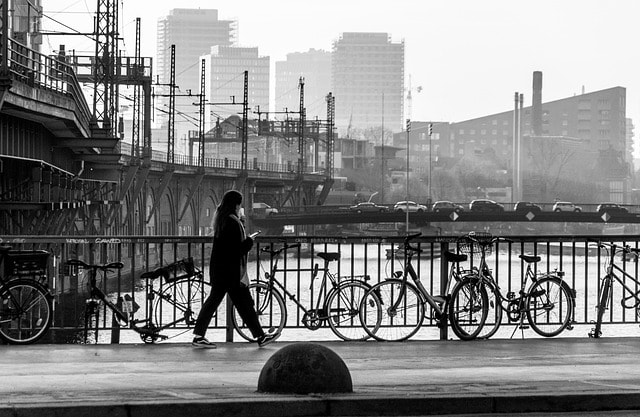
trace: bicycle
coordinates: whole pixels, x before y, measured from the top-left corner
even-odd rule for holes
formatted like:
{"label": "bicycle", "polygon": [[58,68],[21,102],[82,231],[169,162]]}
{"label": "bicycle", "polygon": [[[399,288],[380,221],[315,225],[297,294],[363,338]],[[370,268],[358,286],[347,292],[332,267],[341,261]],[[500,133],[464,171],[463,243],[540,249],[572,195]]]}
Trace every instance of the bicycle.
{"label": "bicycle", "polygon": [[480,255],[480,264],[472,269],[487,289],[487,293],[489,297],[489,316],[485,324],[486,329],[482,330],[477,337],[487,339],[495,335],[502,323],[502,313],[506,311],[509,322],[515,322],[519,324],[513,331],[512,338],[518,328],[523,330],[528,327],[523,323],[526,316],[528,323],[537,334],[546,337],[556,336],[566,329],[571,330],[574,314],[576,292],[563,280],[564,272],[556,270],[544,273],[535,273],[531,265],[540,261],[541,257],[521,254],[519,258],[527,264],[526,272],[521,280],[521,285],[518,293],[511,291],[504,296],[486,261],[486,257],[490,255],[493,247],[498,241],[510,241],[501,237],[495,237],[487,233],[479,232],[472,232],[460,239],[458,245],[461,252],[468,253],[470,257]]}
{"label": "bicycle", "polygon": [[[322,268],[316,263],[313,268],[294,268],[278,269],[279,256],[288,250],[300,247],[299,243],[290,245],[286,244],[279,249],[263,248],[258,252],[270,254],[271,269],[267,272],[263,267],[264,279],[252,282],[249,286],[260,322],[272,333],[280,334],[286,324],[288,313],[283,294],[293,302],[299,311],[303,313],[302,323],[307,329],[315,331],[328,324],[333,333],[341,339],[347,341],[358,341],[367,339],[368,335],[361,327],[358,311],[361,298],[371,287],[367,282],[370,276],[339,277],[329,271],[329,264],[340,259],[340,252],[322,252],[315,254],[325,262]],[[277,278],[277,274],[286,272],[311,272],[309,308],[305,307]],[[233,322],[234,328],[245,339],[249,341],[255,340],[234,307]],[[322,272],[319,295],[314,302],[313,284],[319,272]]]}
{"label": "bicycle", "polygon": [[[182,323],[188,327],[194,325],[202,304],[210,290],[210,284],[204,281],[203,272],[195,266],[192,258],[185,258],[154,270],[142,273],[139,277],[146,280],[146,317],[141,319],[133,319],[139,305],[127,293],[114,304],[97,285],[98,271],[102,271],[102,277],[106,280],[108,272],[120,270],[125,266],[121,261],[104,264],[88,264],[78,259],[67,260],[67,265],[88,270],[89,297],[86,301],[84,321],[84,342],[87,343],[90,328],[97,343],[98,338],[100,310],[109,309],[119,326],[126,327],[138,333],[144,343],[153,343],[170,338],[160,332]],[[153,281],[159,278],[163,280],[156,288]]]}
{"label": "bicycle", "polygon": [[[604,312],[609,308],[609,303],[612,302],[612,293],[614,280],[619,282],[623,288],[623,297],[621,302],[622,308],[636,308],[636,314],[640,316],[640,292],[632,289],[614,272],[617,271],[630,280],[635,283],[636,287],[640,286],[640,281],[615,264],[615,256],[619,254],[634,254],[637,258],[640,253],[640,249],[632,248],[628,245],[623,246],[612,243],[604,243],[598,242],[598,247],[603,248],[608,251],[607,256],[609,258],[605,276],[603,277],[599,286],[599,295],[598,302],[596,306],[597,316],[595,327],[587,334],[591,338],[599,338],[602,334],[601,329]],[[636,300],[630,305],[626,303],[631,300]],[[631,293],[628,297],[624,297],[627,292]]]}
{"label": "bicycle", "polygon": [[52,301],[53,297],[46,286],[46,263],[50,253],[43,251],[15,251],[8,247],[0,247],[0,338],[7,343],[19,345],[31,344],[37,341],[47,332],[51,325],[53,310]]}
{"label": "bicycle", "polygon": [[437,296],[431,295],[422,283],[412,263],[413,257],[423,251],[419,247],[411,246],[411,241],[422,234],[418,233],[405,237],[403,247],[405,260],[403,271],[395,271],[391,277],[373,286],[366,294],[360,306],[360,318],[365,330],[370,336],[379,341],[401,341],[409,339],[420,329],[425,318],[427,307],[431,307],[432,317],[440,328],[446,328],[448,321],[457,337],[463,340],[473,340],[480,331],[487,317],[488,305],[487,295],[477,279],[467,274],[459,268],[459,262],[466,260],[466,256],[444,251],[444,260],[451,264],[445,295]]}

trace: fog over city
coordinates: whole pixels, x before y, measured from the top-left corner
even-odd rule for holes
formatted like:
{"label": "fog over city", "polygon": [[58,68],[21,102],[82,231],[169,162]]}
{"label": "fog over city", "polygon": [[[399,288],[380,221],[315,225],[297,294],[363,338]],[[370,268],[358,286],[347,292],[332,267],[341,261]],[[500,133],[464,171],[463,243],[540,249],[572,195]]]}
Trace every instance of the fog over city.
{"label": "fog over city", "polygon": [[[412,88],[422,86],[422,92],[413,94],[412,119],[456,122],[512,109],[512,98],[515,91],[524,93],[525,106],[531,105],[531,73],[536,70],[544,72],[543,103],[586,92],[621,86],[627,89],[627,116],[637,124],[640,119],[640,56],[633,42],[637,37],[637,20],[640,15],[640,3],[633,0],[618,0],[605,3],[597,0],[540,0],[514,1],[510,0],[396,1],[360,0],[311,2],[294,0],[262,1],[227,1],[185,0],[178,3],[165,0],[125,0],[119,7],[124,36],[123,52],[133,56],[135,44],[135,18],[141,17],[142,32],[141,47],[143,56],[156,56],[156,27],[158,18],[168,15],[172,8],[198,8],[217,9],[221,19],[238,20],[239,46],[259,47],[260,55],[271,56],[272,92],[275,62],[285,60],[287,53],[307,51],[312,48],[328,51],[343,32],[387,32],[394,42],[405,41],[405,87],[411,78]],[[91,32],[95,6],[93,1],[56,0],[43,2],[45,14],[81,32]],[[44,36],[43,47],[55,50],[61,42],[70,49],[94,51],[94,42],[86,37]],[[63,30],[62,26],[45,17],[42,25],[49,30]]]}

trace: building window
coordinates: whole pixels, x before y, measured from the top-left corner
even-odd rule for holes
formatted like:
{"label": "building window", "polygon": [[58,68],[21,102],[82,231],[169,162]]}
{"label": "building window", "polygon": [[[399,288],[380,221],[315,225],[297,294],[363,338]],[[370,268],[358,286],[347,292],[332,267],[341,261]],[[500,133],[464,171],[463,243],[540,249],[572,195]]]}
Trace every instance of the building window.
{"label": "building window", "polygon": [[497,129],[493,129],[492,131],[492,135],[497,135]]}
{"label": "building window", "polygon": [[486,129],[482,129],[481,131],[481,135],[486,135]]}
{"label": "building window", "polygon": [[591,108],[591,100],[585,99],[583,99],[579,101],[578,105],[578,109],[581,110],[590,110]]}
{"label": "building window", "polygon": [[578,133],[579,138],[586,139],[590,139],[591,133],[592,132],[588,129],[580,129],[579,128]]}
{"label": "building window", "polygon": [[460,129],[459,132],[460,135],[464,135],[465,131],[464,133],[464,129]]}
{"label": "building window", "polygon": [[469,132],[469,134],[473,135],[477,134],[476,133],[475,129],[471,129]]}

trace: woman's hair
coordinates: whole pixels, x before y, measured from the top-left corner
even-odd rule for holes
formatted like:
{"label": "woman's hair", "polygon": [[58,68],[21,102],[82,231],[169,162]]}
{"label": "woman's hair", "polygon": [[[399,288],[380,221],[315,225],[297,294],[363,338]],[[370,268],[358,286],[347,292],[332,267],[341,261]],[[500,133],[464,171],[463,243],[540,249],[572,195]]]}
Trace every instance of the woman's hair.
{"label": "woman's hair", "polygon": [[235,214],[236,208],[237,205],[242,203],[243,197],[241,193],[235,190],[229,190],[224,194],[221,202],[218,206],[215,213],[214,218],[214,236],[219,236],[222,229],[222,224],[225,218],[231,214]]}

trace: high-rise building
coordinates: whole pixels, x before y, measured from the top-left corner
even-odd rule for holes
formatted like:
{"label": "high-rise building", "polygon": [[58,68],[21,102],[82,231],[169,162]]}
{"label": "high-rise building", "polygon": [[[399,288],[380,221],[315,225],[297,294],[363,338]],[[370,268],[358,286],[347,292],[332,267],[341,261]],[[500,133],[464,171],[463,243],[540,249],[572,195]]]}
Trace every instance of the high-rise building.
{"label": "high-rise building", "polygon": [[385,129],[396,131],[402,130],[403,124],[404,62],[404,42],[392,42],[388,33],[344,33],[333,45],[332,68],[332,88],[335,98],[336,125],[342,134],[351,128],[360,128],[379,127],[384,122]]}
{"label": "high-rise building", "polygon": [[286,61],[276,61],[275,111],[279,112],[287,110],[292,111],[299,111],[300,97],[298,85],[300,77],[304,77],[304,95],[307,120],[317,117],[322,120],[326,118],[326,96],[331,90],[331,53],[323,50],[311,49],[307,52],[288,53]]}
{"label": "high-rise building", "polygon": [[[258,106],[262,109],[268,109],[269,103],[270,58],[266,56],[260,56],[257,47],[243,47],[213,46],[209,54],[202,57],[205,61],[205,76],[206,82],[205,87],[206,91],[205,96],[206,102],[209,103],[205,116],[207,130],[213,127],[218,119],[223,120],[232,115],[241,114],[244,90],[244,72],[248,70],[248,101],[249,111],[253,112]],[[236,105],[220,104],[236,102]]]}
{"label": "high-rise building", "polygon": [[[220,20],[216,9],[186,9],[178,8],[170,11],[168,16],[160,18],[157,25],[157,52],[154,64],[154,75],[157,75],[161,84],[167,84],[170,80],[171,58],[171,45],[175,45],[175,74],[176,84],[179,88],[176,95],[186,95],[189,90],[192,94],[199,95],[200,87],[200,80],[201,56],[210,53],[212,45],[231,46],[236,44],[237,22],[229,20]],[[188,130],[197,130],[198,108],[192,104],[198,101],[196,97],[176,97],[175,139],[186,137]],[[168,107],[168,97],[158,97],[155,105],[165,111],[160,111],[156,120],[167,120],[166,111]],[[164,88],[163,92],[168,94],[168,88]]]}

